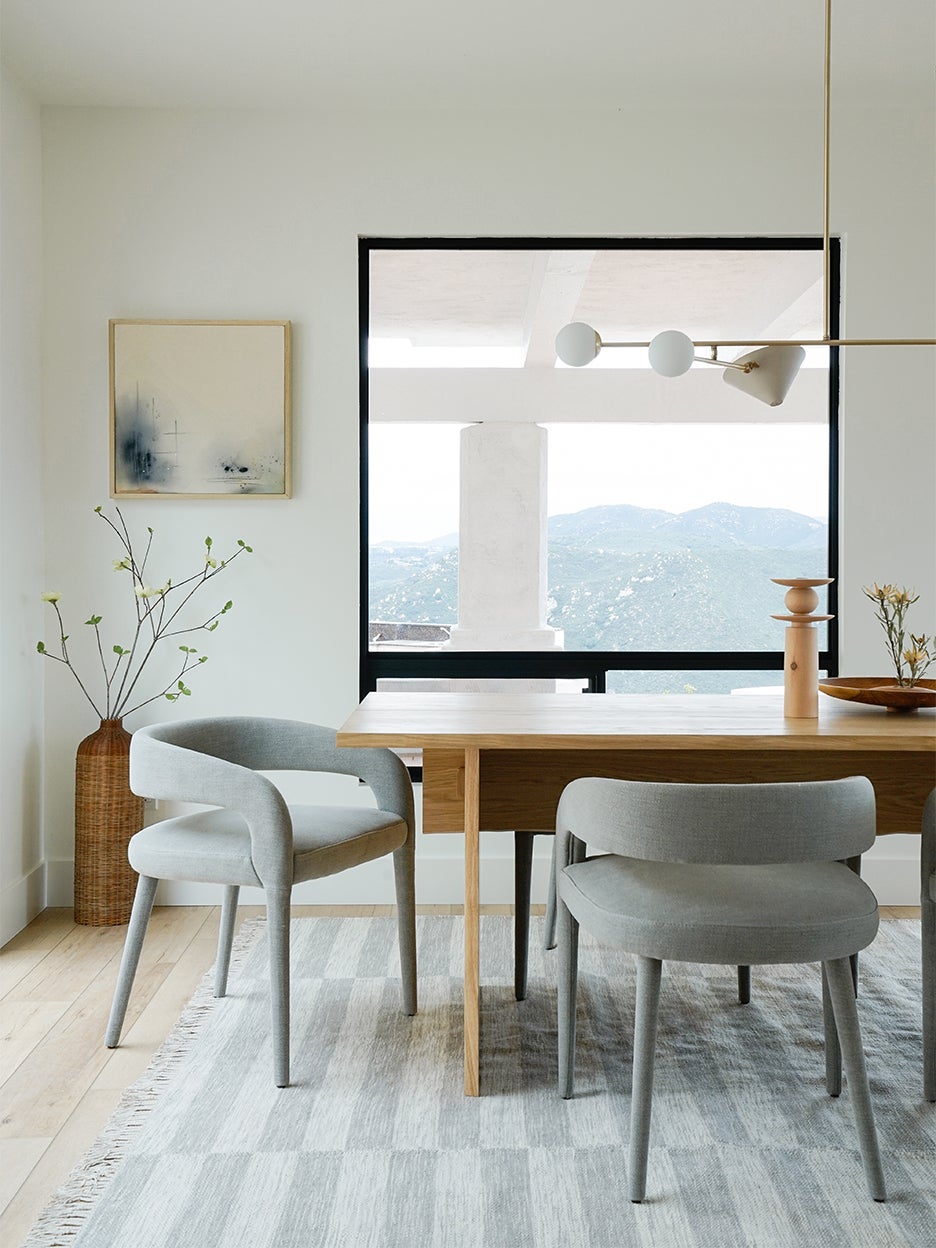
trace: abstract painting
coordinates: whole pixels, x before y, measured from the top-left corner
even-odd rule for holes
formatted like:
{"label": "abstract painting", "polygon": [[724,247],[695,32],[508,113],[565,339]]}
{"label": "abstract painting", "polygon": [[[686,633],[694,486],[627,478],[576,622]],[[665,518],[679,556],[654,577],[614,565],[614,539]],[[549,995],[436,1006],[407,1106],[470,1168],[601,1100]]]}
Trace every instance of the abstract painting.
{"label": "abstract painting", "polygon": [[111,440],[111,496],[117,498],[158,495],[196,497],[239,496],[290,497],[290,321],[110,320],[109,321]]}

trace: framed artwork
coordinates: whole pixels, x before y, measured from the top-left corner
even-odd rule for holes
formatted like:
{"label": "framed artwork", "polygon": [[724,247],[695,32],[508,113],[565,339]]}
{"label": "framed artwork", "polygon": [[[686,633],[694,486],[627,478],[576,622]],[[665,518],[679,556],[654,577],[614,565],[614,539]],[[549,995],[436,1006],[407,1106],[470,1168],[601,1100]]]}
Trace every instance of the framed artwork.
{"label": "framed artwork", "polygon": [[129,320],[113,319],[109,324],[111,498],[144,497],[290,496],[290,321]]}

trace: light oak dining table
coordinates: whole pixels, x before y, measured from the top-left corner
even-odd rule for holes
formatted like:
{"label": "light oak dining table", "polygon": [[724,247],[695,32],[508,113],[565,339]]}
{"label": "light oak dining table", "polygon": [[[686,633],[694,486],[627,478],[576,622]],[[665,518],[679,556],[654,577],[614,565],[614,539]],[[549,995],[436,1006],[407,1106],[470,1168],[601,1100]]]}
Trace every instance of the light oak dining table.
{"label": "light oak dining table", "polygon": [[559,796],[569,780],[586,775],[673,782],[757,782],[828,779],[858,774],[870,777],[876,792],[878,834],[919,831],[925,797],[936,784],[936,709],[902,714],[821,697],[818,719],[784,719],[782,694],[670,695],[435,693],[370,693],[337,732],[338,746],[422,750],[422,832],[464,832],[464,1091],[472,1097],[480,1094],[479,852],[481,830],[553,829]]}

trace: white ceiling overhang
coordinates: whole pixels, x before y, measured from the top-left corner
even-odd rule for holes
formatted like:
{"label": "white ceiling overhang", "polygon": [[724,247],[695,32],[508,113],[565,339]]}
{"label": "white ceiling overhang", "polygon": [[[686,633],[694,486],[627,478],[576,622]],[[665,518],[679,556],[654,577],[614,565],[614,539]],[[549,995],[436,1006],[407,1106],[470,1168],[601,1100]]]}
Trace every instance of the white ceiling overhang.
{"label": "white ceiling overhang", "polygon": [[702,368],[677,379],[662,378],[649,370],[495,369],[371,369],[368,418],[374,421],[468,423],[494,421],[533,423],[647,422],[658,423],[819,423],[828,420],[828,376],[824,369],[803,369],[782,406],[770,408],[723,384],[721,370]]}

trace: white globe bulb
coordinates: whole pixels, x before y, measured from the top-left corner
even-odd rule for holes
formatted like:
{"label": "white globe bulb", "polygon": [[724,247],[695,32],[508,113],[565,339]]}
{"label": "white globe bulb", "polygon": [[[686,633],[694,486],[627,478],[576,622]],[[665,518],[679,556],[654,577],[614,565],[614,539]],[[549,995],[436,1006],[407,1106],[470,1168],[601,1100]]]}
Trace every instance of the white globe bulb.
{"label": "white globe bulb", "polygon": [[565,364],[579,368],[589,363],[597,356],[600,349],[600,340],[596,331],[586,323],[574,322],[563,327],[556,335],[555,346],[557,357]]}
{"label": "white globe bulb", "polygon": [[695,351],[693,342],[687,335],[677,330],[667,330],[656,335],[649,344],[649,360],[651,367],[657,374],[667,377],[676,377],[684,374],[691,368]]}

